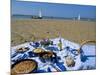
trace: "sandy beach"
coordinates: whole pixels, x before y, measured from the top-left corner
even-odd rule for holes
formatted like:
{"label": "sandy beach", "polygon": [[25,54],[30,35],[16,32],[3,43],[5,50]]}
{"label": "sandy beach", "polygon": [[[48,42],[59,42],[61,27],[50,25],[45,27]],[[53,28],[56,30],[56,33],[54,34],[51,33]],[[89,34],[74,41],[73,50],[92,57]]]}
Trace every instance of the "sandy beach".
{"label": "sandy beach", "polygon": [[88,21],[82,21],[66,20],[52,20],[48,19],[50,20],[46,19],[26,19],[20,20],[22,19],[16,20],[13,19],[11,22],[11,46],[13,46],[24,43],[30,41],[34,41],[39,40],[45,38],[54,38],[58,37],[58,33],[60,33],[61,37],[62,37],[70,41],[72,41],[80,44],[82,41],[87,40],[96,40],[96,22]]}

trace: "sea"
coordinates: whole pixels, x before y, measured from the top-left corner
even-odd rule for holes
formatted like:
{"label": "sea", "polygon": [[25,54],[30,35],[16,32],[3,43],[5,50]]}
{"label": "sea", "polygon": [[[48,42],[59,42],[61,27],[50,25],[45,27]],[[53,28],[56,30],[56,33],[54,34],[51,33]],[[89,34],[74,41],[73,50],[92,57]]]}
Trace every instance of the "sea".
{"label": "sea", "polygon": [[[11,19],[51,19],[64,20],[78,20],[78,18],[76,17],[58,17],[46,16],[42,16],[42,18],[39,17],[35,15],[13,15],[12,14]],[[96,18],[85,18],[81,17],[80,20],[85,21],[96,21]]]}

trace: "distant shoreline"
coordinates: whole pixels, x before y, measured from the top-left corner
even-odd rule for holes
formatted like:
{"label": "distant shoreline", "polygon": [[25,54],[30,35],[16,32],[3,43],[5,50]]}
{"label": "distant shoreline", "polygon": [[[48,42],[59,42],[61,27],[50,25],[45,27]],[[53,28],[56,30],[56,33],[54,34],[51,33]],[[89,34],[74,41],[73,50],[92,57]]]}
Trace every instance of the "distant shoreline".
{"label": "distant shoreline", "polygon": [[[21,15],[17,14],[19,15],[12,15],[11,18],[14,19],[48,19],[61,20],[78,20],[77,17],[72,17],[68,18],[64,17],[56,17],[48,16],[44,16],[40,18],[38,16],[34,15]],[[80,18],[80,21],[94,21],[95,23],[96,19],[97,18]]]}

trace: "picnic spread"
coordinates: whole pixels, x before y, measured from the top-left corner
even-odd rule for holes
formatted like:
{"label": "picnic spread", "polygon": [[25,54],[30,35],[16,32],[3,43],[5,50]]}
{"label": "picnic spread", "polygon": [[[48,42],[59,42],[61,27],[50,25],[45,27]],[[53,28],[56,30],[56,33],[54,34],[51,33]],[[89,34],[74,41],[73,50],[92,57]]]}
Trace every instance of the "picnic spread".
{"label": "picnic spread", "polygon": [[[21,73],[35,73],[52,72],[60,72],[64,71],[79,70],[85,70],[94,69],[96,68],[95,64],[96,66],[96,56],[95,51],[96,51],[95,47],[97,46],[90,44],[92,45],[84,45],[84,47],[83,47],[79,44],[72,42],[60,37],[60,38],[49,39],[45,39],[38,41],[32,42],[28,42],[17,46],[11,47],[11,66],[12,74]],[[81,49],[79,48],[82,47]]]}

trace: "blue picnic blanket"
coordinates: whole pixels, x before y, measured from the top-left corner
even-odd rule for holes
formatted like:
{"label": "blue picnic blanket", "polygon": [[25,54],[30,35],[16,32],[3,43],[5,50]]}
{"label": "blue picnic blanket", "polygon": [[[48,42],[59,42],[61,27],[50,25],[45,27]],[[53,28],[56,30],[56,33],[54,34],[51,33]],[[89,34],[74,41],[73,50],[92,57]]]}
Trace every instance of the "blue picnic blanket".
{"label": "blue picnic blanket", "polygon": [[[31,59],[35,60],[38,64],[38,68],[36,72],[38,73],[45,72],[54,72],[58,70],[59,71],[63,71],[76,70],[91,69],[95,69],[95,61],[96,59],[95,54],[95,50],[94,51],[90,51],[87,49],[91,48],[95,49],[96,48],[93,46],[86,46],[89,48],[85,48],[85,50],[84,55],[78,54],[77,53],[76,48],[77,50],[80,46],[80,45],[69,41],[62,38],[61,41],[62,39],[62,46],[63,50],[61,51],[60,52],[59,48],[57,44],[59,43],[59,38],[55,38],[57,39],[50,39],[53,41],[53,45],[48,45],[50,46],[46,47],[45,48],[39,45],[39,42],[30,42],[20,45],[12,47],[11,48],[11,64],[14,64],[16,61],[24,59]],[[45,61],[43,60],[35,54],[33,52],[34,49],[38,48],[38,47],[43,49],[47,51],[54,51],[52,52],[56,53],[57,57],[52,59],[52,62]],[[68,55],[72,56],[75,62],[75,66],[73,67],[68,67],[66,63],[66,56]],[[24,47],[22,46],[30,48],[29,49],[28,51],[21,53],[17,53],[16,50],[17,48]]]}

